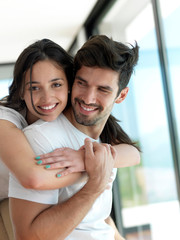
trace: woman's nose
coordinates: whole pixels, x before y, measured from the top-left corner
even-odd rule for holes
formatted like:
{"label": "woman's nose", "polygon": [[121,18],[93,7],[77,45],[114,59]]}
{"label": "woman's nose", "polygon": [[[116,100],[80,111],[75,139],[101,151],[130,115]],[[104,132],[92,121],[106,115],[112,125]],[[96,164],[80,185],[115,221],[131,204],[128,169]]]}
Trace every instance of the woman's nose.
{"label": "woman's nose", "polygon": [[50,90],[43,90],[41,94],[41,100],[45,103],[51,102],[50,101],[52,97],[52,94]]}

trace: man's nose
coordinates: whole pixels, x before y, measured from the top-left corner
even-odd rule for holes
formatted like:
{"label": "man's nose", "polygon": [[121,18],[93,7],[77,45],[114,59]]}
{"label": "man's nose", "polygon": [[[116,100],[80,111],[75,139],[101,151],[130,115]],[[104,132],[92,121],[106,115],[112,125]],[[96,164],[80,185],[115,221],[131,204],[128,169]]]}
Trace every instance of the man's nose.
{"label": "man's nose", "polygon": [[91,89],[88,89],[85,93],[83,99],[83,101],[87,104],[96,103],[96,94],[95,90]]}

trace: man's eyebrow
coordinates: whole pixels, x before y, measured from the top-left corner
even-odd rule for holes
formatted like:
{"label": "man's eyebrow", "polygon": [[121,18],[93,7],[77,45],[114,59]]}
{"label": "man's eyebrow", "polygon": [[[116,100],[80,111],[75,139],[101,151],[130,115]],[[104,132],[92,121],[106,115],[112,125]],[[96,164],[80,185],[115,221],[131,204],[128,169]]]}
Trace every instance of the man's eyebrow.
{"label": "man's eyebrow", "polygon": [[75,78],[84,82],[87,83],[87,81],[80,76],[76,76]]}
{"label": "man's eyebrow", "polygon": [[[56,78],[52,79],[48,82],[54,82],[59,80],[63,80],[64,82],[64,78]],[[33,84],[39,84],[41,83],[37,81],[33,81],[31,82],[30,81],[25,84],[26,85],[27,85],[31,83]]]}
{"label": "man's eyebrow", "polygon": [[[98,88],[105,89],[103,90],[111,91],[112,93],[113,89],[112,87],[111,89],[111,87],[107,85],[103,86],[104,85],[98,85]],[[74,78],[78,79],[83,82],[87,84],[88,84],[88,81],[79,76],[77,76]]]}

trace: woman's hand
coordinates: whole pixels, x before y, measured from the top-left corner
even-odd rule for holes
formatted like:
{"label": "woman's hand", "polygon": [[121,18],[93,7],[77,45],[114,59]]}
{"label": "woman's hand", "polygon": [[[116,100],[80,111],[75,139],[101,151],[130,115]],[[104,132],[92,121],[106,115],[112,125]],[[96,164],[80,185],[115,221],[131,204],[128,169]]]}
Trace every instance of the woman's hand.
{"label": "woman's hand", "polygon": [[77,172],[81,172],[85,171],[84,158],[84,150],[82,147],[78,150],[74,150],[66,147],[67,148],[60,148],[56,149],[52,152],[38,156],[35,159],[37,160],[37,164],[40,165],[45,165],[45,168],[49,170],[52,169],[61,169],[61,170],[58,174],[57,172],[57,177],[61,177],[67,175],[71,173]]}

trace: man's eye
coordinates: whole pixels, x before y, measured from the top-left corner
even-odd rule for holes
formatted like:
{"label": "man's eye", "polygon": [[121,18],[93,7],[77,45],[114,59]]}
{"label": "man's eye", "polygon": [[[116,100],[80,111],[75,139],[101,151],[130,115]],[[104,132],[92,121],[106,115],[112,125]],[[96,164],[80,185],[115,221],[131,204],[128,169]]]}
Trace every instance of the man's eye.
{"label": "man's eye", "polygon": [[77,81],[77,84],[81,86],[85,86],[86,84],[85,83],[81,81]]}
{"label": "man's eye", "polygon": [[104,93],[109,93],[109,91],[108,90],[104,88],[100,88],[99,90]]}

